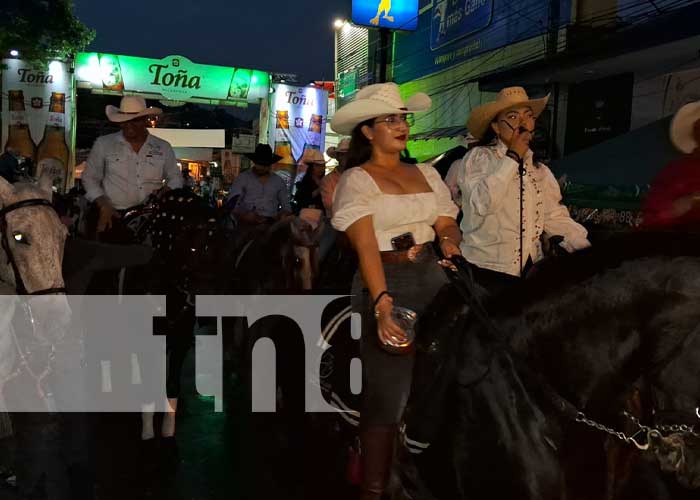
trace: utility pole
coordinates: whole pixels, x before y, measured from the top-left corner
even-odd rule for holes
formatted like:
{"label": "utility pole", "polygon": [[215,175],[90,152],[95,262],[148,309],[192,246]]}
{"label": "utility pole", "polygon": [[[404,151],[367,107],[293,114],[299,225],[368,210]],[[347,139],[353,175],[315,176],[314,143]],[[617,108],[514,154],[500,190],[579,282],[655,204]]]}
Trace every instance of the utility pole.
{"label": "utility pole", "polygon": [[391,31],[386,28],[380,28],[379,32],[380,38],[380,46],[379,69],[379,83],[385,83],[387,79],[387,69],[388,63],[390,42],[391,36]]}
{"label": "utility pole", "polygon": [[[557,55],[558,49],[559,34],[560,14],[560,0],[550,0],[548,34],[546,51],[547,59],[551,60]],[[560,83],[555,81],[552,84],[553,109],[552,114],[549,150],[550,160],[555,158],[557,150],[557,137],[560,91]]]}

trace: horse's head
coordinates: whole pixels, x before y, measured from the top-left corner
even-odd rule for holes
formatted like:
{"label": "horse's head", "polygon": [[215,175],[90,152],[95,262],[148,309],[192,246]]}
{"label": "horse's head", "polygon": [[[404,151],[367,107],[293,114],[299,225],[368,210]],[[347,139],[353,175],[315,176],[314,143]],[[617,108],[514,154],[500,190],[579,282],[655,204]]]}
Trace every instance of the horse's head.
{"label": "horse's head", "polygon": [[319,264],[318,246],[324,228],[322,221],[317,224],[298,217],[289,217],[279,221],[259,232],[244,243],[238,242],[241,249],[237,257],[235,266],[238,286],[249,293],[291,293],[311,290],[318,274]]}
{"label": "horse's head", "polygon": [[[0,252],[0,279],[15,289],[30,294],[51,289],[62,289],[64,285],[62,274],[62,262],[67,229],[53,209],[47,205],[37,204],[29,204],[13,209],[13,205],[28,200],[52,200],[51,178],[42,178],[38,185],[21,183],[13,185],[0,178],[0,203],[3,209],[10,209],[0,221],[3,243]],[[44,330],[47,337],[67,324],[70,312],[64,295],[43,295],[27,298],[33,309],[35,324]]]}
{"label": "horse's head", "polygon": [[675,434],[665,437],[657,433],[650,433],[650,444],[662,470],[675,475],[680,484],[689,489],[700,488],[700,438],[686,434]]}
{"label": "horse's head", "polygon": [[322,218],[316,221],[310,222],[300,217],[295,217],[290,223],[291,242],[293,250],[293,261],[289,262],[290,279],[296,289],[307,290],[311,290],[316,278],[319,273],[319,244],[321,236],[324,230],[324,224]]}

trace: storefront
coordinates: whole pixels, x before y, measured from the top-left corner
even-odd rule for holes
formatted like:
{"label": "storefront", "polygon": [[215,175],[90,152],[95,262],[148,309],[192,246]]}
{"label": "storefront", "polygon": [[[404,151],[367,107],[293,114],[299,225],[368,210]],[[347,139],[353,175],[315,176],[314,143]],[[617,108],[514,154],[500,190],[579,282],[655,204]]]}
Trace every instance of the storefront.
{"label": "storefront", "polygon": [[[97,53],[79,53],[76,59],[75,79],[77,89],[89,89],[91,95],[138,95],[150,100],[154,100],[164,108],[164,121],[168,128],[153,123],[152,133],[168,141],[173,146],[180,166],[188,169],[191,177],[197,182],[207,177],[215,178],[214,183],[218,186],[229,184],[238,172],[242,163],[240,155],[254,150],[256,137],[261,130],[255,130],[243,137],[237,132],[228,144],[225,139],[225,130],[217,129],[173,128],[166,119],[187,103],[217,106],[247,107],[251,105],[261,105],[261,111],[266,107],[270,89],[271,75],[266,72],[248,69],[197,64],[182,56],[171,56],[161,59],[151,59],[121,55]],[[266,123],[260,127],[266,129]]]}

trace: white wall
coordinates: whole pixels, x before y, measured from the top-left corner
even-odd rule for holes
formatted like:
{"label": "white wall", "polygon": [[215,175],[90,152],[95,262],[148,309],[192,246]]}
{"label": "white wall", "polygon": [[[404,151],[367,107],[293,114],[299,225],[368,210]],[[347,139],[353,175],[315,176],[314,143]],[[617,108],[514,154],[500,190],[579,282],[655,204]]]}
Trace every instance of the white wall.
{"label": "white wall", "polygon": [[157,128],[149,128],[150,133],[170,143],[173,148],[181,147],[184,148],[192,147],[197,148],[225,148],[225,130],[221,129],[210,130],[208,129],[179,129]]}

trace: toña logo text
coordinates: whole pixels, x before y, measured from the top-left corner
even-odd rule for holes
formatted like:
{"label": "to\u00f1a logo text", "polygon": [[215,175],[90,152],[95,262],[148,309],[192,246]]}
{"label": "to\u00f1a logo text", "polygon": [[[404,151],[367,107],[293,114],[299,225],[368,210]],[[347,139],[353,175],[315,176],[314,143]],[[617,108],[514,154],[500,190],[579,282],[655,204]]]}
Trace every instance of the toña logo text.
{"label": "to\u00f1a logo text", "polygon": [[45,73],[41,70],[35,71],[31,69],[25,68],[21,68],[17,70],[17,72],[21,83],[48,84],[54,84],[54,76],[49,73]]}
{"label": "to\u00f1a logo text", "polygon": [[287,91],[285,94],[288,100],[288,104],[296,105],[309,106],[315,106],[316,104],[315,100],[313,95],[306,95],[302,93],[302,89],[297,91]]}
{"label": "to\u00f1a logo text", "polygon": [[176,87],[194,89],[201,89],[201,76],[189,76],[187,69],[178,69],[177,72],[168,71],[171,66],[164,64],[153,64],[149,66],[149,72],[155,76],[150,84],[168,87]]}

